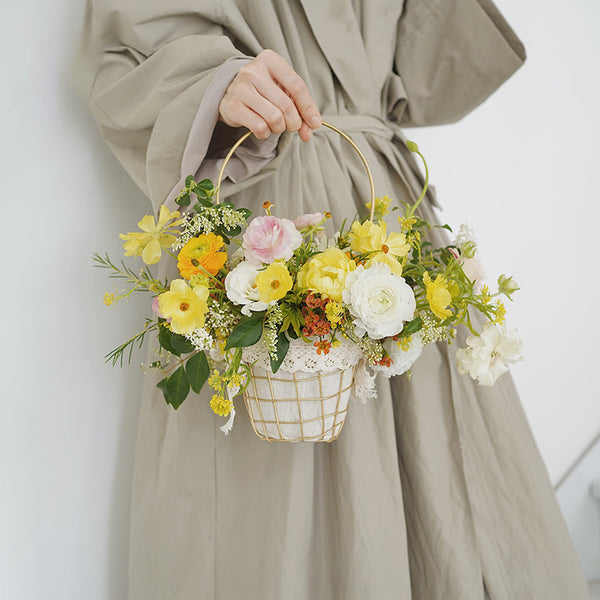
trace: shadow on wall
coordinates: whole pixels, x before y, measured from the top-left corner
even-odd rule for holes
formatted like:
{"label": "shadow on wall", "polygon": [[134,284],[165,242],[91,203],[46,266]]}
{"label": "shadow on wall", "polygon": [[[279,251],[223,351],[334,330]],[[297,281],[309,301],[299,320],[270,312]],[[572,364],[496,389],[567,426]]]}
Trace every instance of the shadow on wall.
{"label": "shadow on wall", "polygon": [[[600,583],[600,440],[598,440],[568,477],[562,483],[557,491],[557,498],[569,530],[584,572],[589,582],[594,581]],[[598,585],[598,595],[593,598],[600,597],[600,585]]]}

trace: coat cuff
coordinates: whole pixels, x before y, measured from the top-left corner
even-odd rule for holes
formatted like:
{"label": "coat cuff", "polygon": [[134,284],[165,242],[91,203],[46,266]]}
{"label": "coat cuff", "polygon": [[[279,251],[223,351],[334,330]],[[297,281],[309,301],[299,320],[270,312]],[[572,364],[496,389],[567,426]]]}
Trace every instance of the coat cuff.
{"label": "coat cuff", "polygon": [[[247,130],[243,127],[235,128],[218,121],[220,101],[241,67],[254,59],[247,57],[234,57],[223,64],[215,73],[202,99],[191,127],[181,161],[180,179],[170,192],[164,203],[172,210],[178,207],[173,201],[185,186],[186,177],[193,174],[197,180],[208,178],[215,183],[224,158],[231,147]],[[238,148],[226,167],[224,178],[237,183],[255,174],[277,155],[277,146],[280,135],[272,135],[264,141],[251,136]]]}

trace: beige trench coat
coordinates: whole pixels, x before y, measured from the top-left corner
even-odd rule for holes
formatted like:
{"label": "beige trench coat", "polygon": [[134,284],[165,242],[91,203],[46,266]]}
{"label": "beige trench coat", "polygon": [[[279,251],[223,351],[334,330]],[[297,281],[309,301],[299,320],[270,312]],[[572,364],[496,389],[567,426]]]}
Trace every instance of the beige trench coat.
{"label": "beige trench coat", "polygon": [[[482,600],[485,585],[492,600],[582,600],[588,597],[583,577],[542,460],[509,375],[504,375],[493,388],[480,387],[456,371],[453,346],[429,345],[411,376],[379,380],[377,400],[353,404],[340,438],[332,444],[266,443],[254,435],[239,397],[234,400],[239,417],[227,438],[217,429],[224,421],[211,412],[208,393],[189,398],[177,412],[167,406],[148,375],[140,415],[132,506],[129,600]],[[186,174],[214,175],[223,149],[238,132],[216,125],[218,100],[241,65],[268,47],[283,55],[305,80],[323,116],[352,134],[373,168],[377,194],[413,200],[421,189],[422,174],[404,144],[403,128],[455,122],[480,104],[525,62],[522,43],[489,0],[361,0],[355,12],[349,0],[91,0],[85,36],[93,57],[91,107],[106,142],[155,207],[171,201]],[[290,133],[261,142],[249,140],[227,174],[224,190],[238,204],[257,212],[265,198],[277,204],[283,216],[330,209],[338,225],[368,198],[368,183],[359,159],[344,140],[322,127],[307,145]],[[433,220],[436,197],[432,186],[422,212]]]}

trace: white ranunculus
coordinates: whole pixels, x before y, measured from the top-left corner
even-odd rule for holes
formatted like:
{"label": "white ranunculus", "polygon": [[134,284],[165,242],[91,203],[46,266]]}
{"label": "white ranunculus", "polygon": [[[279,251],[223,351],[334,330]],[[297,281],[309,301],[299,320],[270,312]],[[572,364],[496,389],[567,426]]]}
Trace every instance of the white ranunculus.
{"label": "white ranunculus", "polygon": [[256,276],[258,272],[258,268],[246,261],[242,261],[232,270],[227,275],[225,279],[225,287],[227,296],[234,304],[243,305],[241,313],[249,317],[252,311],[258,311],[265,310],[269,305],[259,300],[259,292],[255,284]]}
{"label": "white ranunculus", "polygon": [[469,336],[466,340],[467,348],[459,349],[456,354],[458,370],[462,374],[468,373],[471,377],[482,385],[493,385],[500,376],[508,370],[508,363],[521,360],[522,341],[518,338],[515,330],[508,331],[504,326],[501,327],[489,322],[484,328],[480,336]]}
{"label": "white ranunculus", "polygon": [[377,339],[395,335],[402,331],[405,322],[410,321],[414,316],[416,305],[414,294],[411,288],[405,281],[403,277],[393,274],[387,264],[381,263],[375,263],[365,269],[362,265],[347,274],[342,297],[354,318],[355,329],[359,336],[366,332],[370,338]]}
{"label": "white ranunculus", "polygon": [[389,377],[403,374],[411,368],[416,361],[421,355],[423,348],[422,338],[420,333],[416,333],[411,336],[410,347],[406,350],[402,350],[397,341],[390,339],[386,340],[382,345],[392,360],[392,364],[388,367],[377,365],[370,367],[376,371],[381,372],[384,376]]}

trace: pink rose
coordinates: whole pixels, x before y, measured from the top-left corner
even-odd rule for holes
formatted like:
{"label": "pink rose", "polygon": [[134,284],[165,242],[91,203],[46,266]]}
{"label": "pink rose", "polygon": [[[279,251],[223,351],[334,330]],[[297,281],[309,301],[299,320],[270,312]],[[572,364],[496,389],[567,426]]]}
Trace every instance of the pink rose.
{"label": "pink rose", "polygon": [[318,211],[317,213],[313,213],[305,214],[300,216],[294,220],[294,224],[297,229],[300,230],[313,226],[319,225],[324,219],[324,215]]}
{"label": "pink rose", "polygon": [[252,264],[259,266],[263,264],[269,264],[279,259],[289,260],[293,256],[293,251],[301,245],[302,237],[291,220],[268,215],[254,218],[248,226],[243,236],[243,247],[246,260]]}

